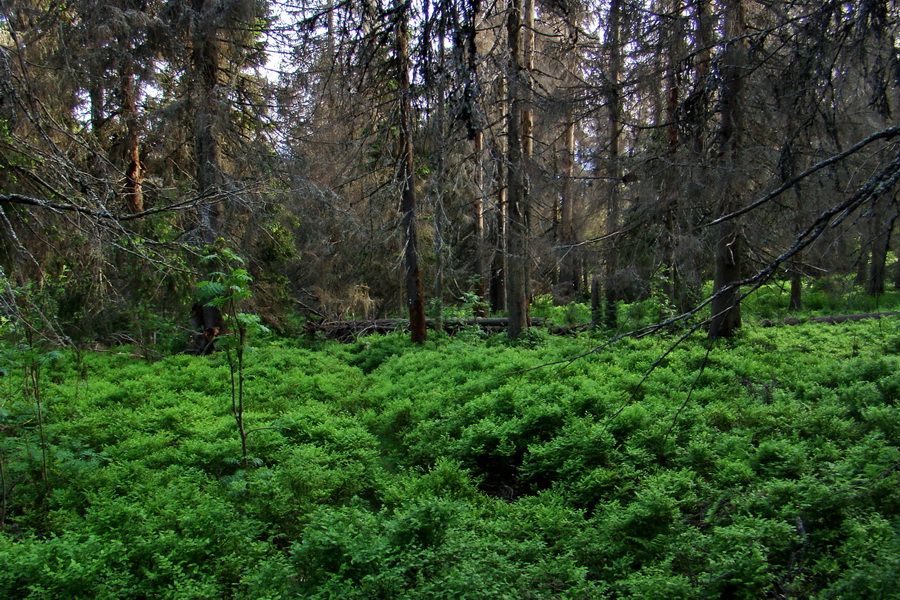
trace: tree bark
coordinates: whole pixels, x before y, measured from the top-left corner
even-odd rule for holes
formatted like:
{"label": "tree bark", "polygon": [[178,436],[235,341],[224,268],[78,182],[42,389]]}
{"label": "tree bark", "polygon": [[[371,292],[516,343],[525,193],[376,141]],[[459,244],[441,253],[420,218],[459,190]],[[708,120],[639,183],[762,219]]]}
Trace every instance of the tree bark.
{"label": "tree bark", "polygon": [[558,294],[561,303],[568,304],[573,301],[576,288],[576,267],[574,213],[575,195],[574,172],[575,136],[575,125],[570,106],[567,114],[564,132],[565,146],[563,153],[562,169],[563,187],[560,202],[560,231],[559,240],[562,252],[560,259]]}
{"label": "tree bark", "polygon": [[591,323],[592,327],[599,327],[602,321],[602,301],[601,297],[602,289],[600,277],[594,277],[591,282],[590,288],[591,294]]}
{"label": "tree bark", "polygon": [[576,131],[574,103],[574,87],[576,83],[575,71],[578,65],[576,24],[570,24],[568,33],[570,45],[568,49],[564,82],[570,89],[565,90],[566,104],[563,121],[563,129],[564,147],[561,153],[561,173],[563,180],[559,211],[559,233],[558,240],[561,250],[557,296],[561,303],[567,304],[573,301],[576,288],[576,270],[574,210],[576,191],[574,176],[575,172]]}
{"label": "tree bark", "polygon": [[[743,124],[741,110],[742,81],[744,62],[744,43],[740,38],[743,28],[743,9],[742,0],[731,0],[725,4],[724,40],[725,46],[722,58],[722,69],[723,85],[721,101],[720,129],[718,135],[718,157],[726,179],[719,205],[719,214],[729,214],[739,206],[739,187],[735,170],[742,142]],[[741,325],[740,288],[734,284],[741,279],[741,232],[737,219],[730,219],[715,226],[715,251],[714,298],[711,304],[710,339],[732,336]]]}
{"label": "tree bark", "polygon": [[[791,269],[789,305],[789,310],[794,311],[799,311],[803,309],[802,288],[802,277],[803,273],[802,252],[798,252],[791,258]],[[803,196],[801,192],[801,187],[798,182],[794,188],[796,215],[794,221],[794,233],[795,237],[801,235],[801,223],[805,212],[804,207]],[[789,168],[789,174],[792,175],[794,170],[793,157],[791,157]]]}
{"label": "tree bark", "polygon": [[488,280],[489,276],[485,265],[486,251],[485,222],[484,163],[484,132],[479,129],[474,135],[475,170],[474,175],[475,192],[474,213],[475,253],[473,268],[475,278],[476,296],[483,302],[488,302]]}
{"label": "tree bark", "polygon": [[[619,79],[621,68],[621,0],[611,0],[608,29],[609,75],[608,103],[609,119],[608,144],[610,181],[607,210],[607,233],[612,234],[619,229],[619,186],[620,182],[619,153],[621,110]],[[614,280],[618,269],[618,259],[614,236],[610,236],[605,249],[605,297],[603,322],[606,328],[615,329],[618,323],[617,303],[619,294]]]}
{"label": "tree bark", "polygon": [[473,269],[476,280],[476,294],[483,303],[489,301],[488,292],[489,274],[486,262],[487,250],[485,231],[485,200],[487,196],[485,188],[485,170],[484,125],[479,113],[478,102],[480,98],[479,76],[478,69],[477,26],[481,11],[480,0],[474,0],[470,5],[469,20],[467,24],[467,49],[469,88],[466,99],[469,104],[468,111],[470,121],[469,125],[473,141],[474,151],[474,185],[475,189],[474,210],[475,255],[473,263]]}
{"label": "tree bark", "polygon": [[137,100],[138,94],[138,88],[131,61],[126,61],[121,65],[119,75],[121,88],[122,102],[121,106],[122,116],[126,128],[124,149],[125,167],[125,186],[124,195],[126,210],[131,214],[137,214],[144,211],[143,192],[143,171],[140,153],[140,132]]}
{"label": "tree bark", "polygon": [[510,0],[507,24],[508,54],[508,87],[507,144],[508,232],[508,239],[507,308],[509,316],[508,336],[512,339],[517,338],[527,326],[526,254],[527,250],[526,198],[524,144],[522,127],[526,73],[521,60],[522,0]]}
{"label": "tree bark", "polygon": [[894,215],[885,227],[883,213],[876,205],[873,209],[871,228],[872,252],[868,279],[866,289],[868,296],[878,296],[885,293],[886,275],[886,262],[893,228],[898,216]]}
{"label": "tree bark", "polygon": [[214,13],[217,7],[209,0],[194,0],[195,21],[193,35],[192,63],[196,80],[193,98],[195,113],[195,141],[196,179],[199,196],[203,199],[199,209],[199,228],[202,241],[206,244],[212,244],[222,231],[224,208],[218,197],[222,183],[221,152],[218,125],[220,119],[219,80],[222,64],[222,58],[217,37],[218,30]]}
{"label": "tree bark", "polygon": [[[506,159],[502,159],[497,162],[497,216],[496,247],[491,266],[491,278],[490,285],[491,307],[493,312],[505,311],[507,307],[508,249],[508,216],[509,212],[508,199],[509,195],[508,184],[509,169]],[[500,74],[500,90],[501,122],[508,123],[510,110],[508,104],[508,87],[506,74]],[[508,138],[499,135],[497,153],[501,157],[508,157]]]}
{"label": "tree bark", "polygon": [[524,225],[523,277],[524,295],[524,325],[526,329],[531,323],[530,313],[532,294],[531,284],[532,280],[531,233],[532,207],[530,199],[531,191],[531,178],[533,169],[534,141],[535,66],[534,62],[536,29],[535,28],[535,0],[524,0],[524,23],[523,64],[525,69],[524,76],[524,102],[522,110],[523,172],[523,203],[522,210]]}
{"label": "tree bark", "polygon": [[665,230],[663,265],[664,291],[672,306],[680,306],[681,287],[679,280],[677,253],[678,205],[677,174],[673,164],[679,147],[678,116],[681,93],[677,69],[683,50],[684,32],[680,16],[683,10],[682,0],[674,0],[670,11],[674,17],[667,31],[668,37],[665,46],[666,88],[665,92],[666,152],[672,164],[663,172],[662,190]]}
{"label": "tree bark", "polygon": [[408,45],[408,9],[404,4],[399,13],[395,37],[395,44],[400,105],[400,125],[399,129],[401,153],[400,175],[402,186],[401,209],[402,214],[401,223],[404,235],[404,252],[406,268],[405,282],[410,322],[410,330],[411,340],[415,343],[423,343],[427,338],[422,278],[418,260],[418,244],[414,182],[414,174],[410,85]]}

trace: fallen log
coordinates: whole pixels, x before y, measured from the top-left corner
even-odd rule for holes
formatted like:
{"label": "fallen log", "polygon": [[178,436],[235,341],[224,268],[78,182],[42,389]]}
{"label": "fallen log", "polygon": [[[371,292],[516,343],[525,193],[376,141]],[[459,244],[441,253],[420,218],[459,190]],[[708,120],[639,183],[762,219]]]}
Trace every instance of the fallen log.
{"label": "fallen log", "polygon": [[[363,320],[330,321],[308,322],[306,329],[311,334],[321,332],[331,339],[348,341],[364,335],[388,333],[409,328],[409,319],[369,319]],[[449,333],[456,333],[463,329],[476,327],[489,332],[499,332],[508,328],[509,318],[474,318],[472,319],[443,319],[442,328]],[[426,319],[426,326],[433,330],[437,328],[437,319]],[[532,318],[532,326],[541,326],[546,319],[540,318]]]}
{"label": "fallen log", "polygon": [[[374,334],[384,334],[408,329],[409,323],[408,319],[364,319],[362,320],[331,320],[309,321],[306,327],[307,333],[324,335],[329,339],[346,342],[352,341],[362,336]],[[501,333],[507,329],[509,322],[508,318],[474,318],[472,319],[443,319],[443,330],[453,335],[463,329],[477,327],[486,332],[493,333]],[[805,322],[835,324],[844,322],[900,315],[900,311],[889,312],[811,317],[803,319],[786,318],[779,324],[790,325],[798,325]],[[591,325],[586,323],[566,326],[551,326],[546,330],[553,335],[573,335],[590,329]],[[537,317],[532,319],[532,326],[540,327],[546,323],[544,318]],[[771,327],[780,323],[766,319],[759,324],[763,327]],[[427,319],[426,324],[429,329],[437,329],[437,320]]]}
{"label": "fallen log", "polygon": [[849,321],[857,321],[874,318],[879,319],[884,317],[900,315],[900,312],[893,312],[869,313],[861,314],[857,314],[830,316],[810,317],[809,322],[826,323],[834,324]]}
{"label": "fallen log", "polygon": [[[820,316],[801,319],[790,317],[783,320],[782,323],[786,325],[797,325],[808,322],[815,323],[837,324],[849,321],[853,322],[868,319],[879,319],[885,317],[896,316],[900,315],[900,312],[895,311],[893,312],[867,313],[843,315],[825,316]],[[776,325],[770,320],[766,319],[760,324],[764,327],[770,327]]]}

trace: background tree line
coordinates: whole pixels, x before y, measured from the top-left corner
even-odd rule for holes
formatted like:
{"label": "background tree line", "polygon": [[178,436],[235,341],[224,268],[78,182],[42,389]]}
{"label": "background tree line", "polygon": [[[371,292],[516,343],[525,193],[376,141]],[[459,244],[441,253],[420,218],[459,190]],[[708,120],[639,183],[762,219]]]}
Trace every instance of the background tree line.
{"label": "background tree line", "polygon": [[131,331],[149,316],[180,311],[193,300],[208,246],[236,248],[254,275],[256,310],[278,327],[298,308],[328,318],[410,314],[413,338],[424,339],[426,305],[440,320],[442,304],[467,295],[508,316],[512,338],[529,326],[529,302],[540,294],[563,303],[593,299],[597,322],[617,327],[617,302],[659,296],[661,318],[686,312],[710,296],[709,334],[729,336],[740,325],[739,296],[758,272],[790,281],[792,308],[801,307],[804,280],[854,274],[872,295],[885,291],[891,236],[898,214],[900,75],[900,9],[891,1],[609,0],[420,0],[414,1],[96,0],[4,2],[0,19],[0,257],[4,313],[15,313],[39,295],[51,299],[41,313],[53,330],[73,337]]}

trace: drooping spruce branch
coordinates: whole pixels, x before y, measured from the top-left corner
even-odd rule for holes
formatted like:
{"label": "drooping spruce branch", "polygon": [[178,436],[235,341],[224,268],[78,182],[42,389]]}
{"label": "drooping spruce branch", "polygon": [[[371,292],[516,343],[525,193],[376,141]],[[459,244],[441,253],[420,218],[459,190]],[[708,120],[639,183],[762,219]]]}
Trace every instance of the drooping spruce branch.
{"label": "drooping spruce branch", "polygon": [[220,201],[222,194],[195,196],[163,206],[145,210],[138,213],[119,215],[105,209],[94,209],[71,203],[54,202],[20,194],[15,193],[11,194],[0,194],[0,204],[14,204],[31,206],[59,213],[75,213],[102,221],[118,223],[136,220],[163,213],[191,210],[204,203],[214,203]]}

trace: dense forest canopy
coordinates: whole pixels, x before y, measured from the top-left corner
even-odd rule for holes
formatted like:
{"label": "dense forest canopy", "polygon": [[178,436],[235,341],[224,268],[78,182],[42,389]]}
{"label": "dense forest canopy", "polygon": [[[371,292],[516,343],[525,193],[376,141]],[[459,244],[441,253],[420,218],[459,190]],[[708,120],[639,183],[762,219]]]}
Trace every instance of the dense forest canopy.
{"label": "dense forest canopy", "polygon": [[620,301],[659,297],[661,319],[693,310],[710,292],[709,335],[728,336],[739,326],[741,292],[770,276],[791,282],[791,306],[800,308],[804,281],[854,273],[874,296],[885,291],[892,233],[898,214],[900,75],[900,9],[891,1],[611,0],[447,0],[399,1],[117,0],[113,2],[12,0],[0,11],[0,260],[4,314],[22,314],[24,298],[42,294],[54,300],[40,314],[61,337],[108,336],[155,315],[185,315],[211,268],[202,258],[225,248],[235,252],[253,279],[253,309],[273,325],[284,328],[297,310],[328,319],[410,315],[413,337],[424,338],[426,306],[440,320],[443,307],[467,298],[485,311],[508,314],[511,338],[528,327],[535,297],[562,304],[594,298],[595,321],[615,329]]}

